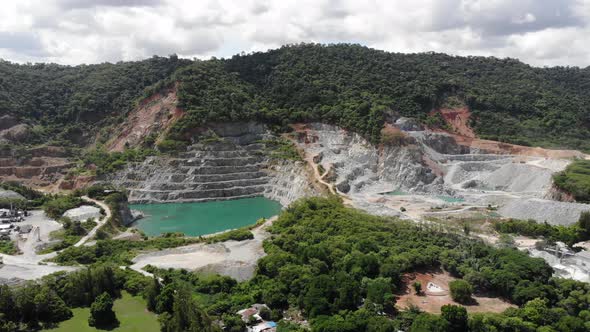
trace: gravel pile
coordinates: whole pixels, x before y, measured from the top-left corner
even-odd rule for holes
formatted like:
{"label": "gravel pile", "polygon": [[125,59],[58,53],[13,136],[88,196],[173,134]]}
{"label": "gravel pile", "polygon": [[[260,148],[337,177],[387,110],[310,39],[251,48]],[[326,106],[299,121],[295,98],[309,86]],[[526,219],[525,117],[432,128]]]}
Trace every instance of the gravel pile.
{"label": "gravel pile", "polygon": [[100,214],[100,209],[96,207],[87,205],[84,205],[77,208],[71,209],[65,212],[63,216],[75,221],[85,221],[88,219],[100,219],[101,215]]}
{"label": "gravel pile", "polygon": [[533,219],[539,222],[547,222],[554,225],[571,225],[578,221],[582,211],[590,211],[590,204],[560,202],[535,198],[530,199],[516,199],[507,203],[498,210],[501,215],[512,218],[521,219]]}
{"label": "gravel pile", "polygon": [[532,166],[525,164],[510,163],[504,165],[498,169],[488,174],[481,179],[489,187],[498,190],[502,190],[510,192],[535,192],[544,193],[550,187],[551,183],[552,172],[548,169]]}

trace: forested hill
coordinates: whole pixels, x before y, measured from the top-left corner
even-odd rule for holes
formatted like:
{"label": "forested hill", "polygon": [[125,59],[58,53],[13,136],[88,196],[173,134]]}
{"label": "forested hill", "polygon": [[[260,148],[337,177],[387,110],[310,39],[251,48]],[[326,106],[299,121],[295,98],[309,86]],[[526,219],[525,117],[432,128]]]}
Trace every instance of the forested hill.
{"label": "forested hill", "polygon": [[7,112],[39,126],[37,137],[70,140],[79,129],[96,130],[119,121],[117,117],[126,114],[145,88],[158,82],[160,87],[179,81],[179,105],[189,112],[170,132],[169,139],[173,141],[187,140],[190,128],[208,121],[254,119],[281,126],[298,121],[325,121],[358,131],[374,141],[378,140],[383,122],[388,115],[396,113],[419,118],[427,123],[437,123],[429,114],[436,107],[468,105],[473,114],[472,125],[481,137],[523,144],[590,150],[590,68],[535,68],[515,60],[478,57],[457,57],[433,53],[411,54],[390,53],[348,44],[331,45],[299,44],[265,52],[234,56],[224,60],[192,61],[157,57],[139,62],[70,67],[51,65],[17,65],[0,62],[0,115]]}
{"label": "forested hill", "polygon": [[[251,115],[278,122],[285,121],[322,120],[335,123],[361,132],[374,139],[378,136],[384,113],[393,111],[425,120],[431,109],[441,106],[458,106],[465,102],[473,112],[473,125],[477,133],[484,138],[534,145],[569,147],[590,150],[590,68],[535,68],[513,59],[502,59],[478,57],[457,57],[433,53],[411,54],[389,53],[355,45],[340,44],[331,46],[309,45],[289,46],[267,52],[235,56],[225,61],[197,64],[178,73],[184,83],[181,99],[187,109],[201,109],[214,117],[224,113],[225,117]],[[204,93],[203,72],[222,72],[228,75],[222,79],[211,79],[213,87]],[[204,99],[212,95],[222,96],[219,109]]]}
{"label": "forested hill", "polygon": [[[72,144],[85,145],[95,138],[98,131],[122,120],[120,116],[125,114],[134,107],[134,101],[143,94],[145,88],[169,76],[179,67],[190,64],[190,60],[183,60],[173,56],[168,58],[164,57],[154,57],[143,61],[112,64],[65,66],[53,64],[15,64],[0,60],[0,116],[9,115],[32,127],[32,132],[24,143],[33,144],[48,143],[58,145],[67,145]],[[0,129],[4,129],[5,124],[0,124]]]}

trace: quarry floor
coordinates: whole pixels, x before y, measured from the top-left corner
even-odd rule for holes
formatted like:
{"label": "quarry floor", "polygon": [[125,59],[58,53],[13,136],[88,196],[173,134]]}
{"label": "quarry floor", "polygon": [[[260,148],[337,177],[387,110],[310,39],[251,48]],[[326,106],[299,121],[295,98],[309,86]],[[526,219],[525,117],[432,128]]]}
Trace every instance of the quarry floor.
{"label": "quarry floor", "polygon": [[270,235],[265,229],[277,218],[274,217],[269,219],[262,225],[251,230],[255,238],[250,240],[238,241],[231,240],[219,243],[207,244],[197,244],[154,252],[139,255],[133,259],[132,269],[145,274],[143,268],[148,265],[160,268],[171,268],[210,273],[217,273],[230,276],[239,281],[249,280],[254,274],[256,266],[258,260],[266,255],[262,246],[263,241]]}

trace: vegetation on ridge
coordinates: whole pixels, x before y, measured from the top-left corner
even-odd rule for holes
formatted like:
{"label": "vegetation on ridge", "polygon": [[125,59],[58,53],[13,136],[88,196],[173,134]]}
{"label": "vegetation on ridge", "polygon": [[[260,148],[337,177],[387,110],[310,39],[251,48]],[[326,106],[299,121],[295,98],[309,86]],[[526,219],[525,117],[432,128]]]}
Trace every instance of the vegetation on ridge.
{"label": "vegetation on ridge", "polygon": [[0,112],[14,115],[34,127],[27,143],[47,142],[60,145],[84,145],[93,140],[98,127],[103,128],[100,137],[108,138],[107,126],[118,123],[132,109],[135,100],[178,82],[179,106],[188,113],[174,125],[167,140],[161,141],[162,149],[176,150],[189,140],[193,128],[211,121],[257,120],[284,130],[286,124],[304,121],[324,121],[355,131],[378,143],[383,122],[395,113],[432,122],[438,120],[428,116],[433,108],[466,104],[472,112],[471,124],[480,137],[522,144],[590,150],[590,68],[565,67],[535,68],[513,59],[499,59],[491,57],[461,57],[435,53],[406,54],[386,52],[348,44],[327,45],[301,44],[287,46],[266,52],[238,55],[228,59],[196,61],[157,57],[138,62],[69,67],[48,64],[22,65],[0,62]]}
{"label": "vegetation on ridge", "polygon": [[554,175],[553,180],[556,187],[572,195],[576,201],[590,203],[590,160],[577,159],[567,166],[565,170]]}

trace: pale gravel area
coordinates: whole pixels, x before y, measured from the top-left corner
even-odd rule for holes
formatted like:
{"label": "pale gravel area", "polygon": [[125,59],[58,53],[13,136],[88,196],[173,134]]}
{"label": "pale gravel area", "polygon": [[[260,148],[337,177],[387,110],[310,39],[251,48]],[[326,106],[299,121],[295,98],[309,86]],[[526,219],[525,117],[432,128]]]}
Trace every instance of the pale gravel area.
{"label": "pale gravel area", "polygon": [[[33,226],[33,230],[28,234],[18,236],[17,242],[21,255],[12,255],[0,254],[3,263],[0,267],[0,284],[5,283],[13,284],[21,282],[24,280],[34,280],[53,273],[61,271],[74,271],[79,267],[59,266],[53,263],[47,263],[42,261],[55,257],[58,253],[54,252],[48,254],[38,255],[36,252],[37,247],[46,244],[50,242],[50,233],[62,228],[61,224],[52,219],[47,217],[43,211],[35,210],[25,220],[22,224],[29,224]],[[97,230],[107,221],[110,216],[111,211],[107,205],[99,201],[94,200],[84,196],[84,200],[95,203],[102,207],[106,211],[106,216],[102,219],[98,221],[97,226],[90,231],[87,235],[83,237],[73,246],[80,246],[84,244],[95,235]]]}
{"label": "pale gravel area", "polygon": [[500,208],[498,212],[504,216],[519,219],[533,219],[539,222],[546,222],[557,225],[569,225],[578,220],[582,211],[590,211],[590,204],[561,202],[537,198],[519,199],[511,200]]}
{"label": "pale gravel area", "polygon": [[0,284],[8,283],[9,284],[18,283],[27,280],[34,280],[49,274],[61,271],[72,271],[77,268],[73,267],[59,266],[55,264],[47,264],[41,263],[42,260],[53,257],[57,254],[37,255],[35,249],[39,246],[49,242],[50,233],[54,231],[62,228],[61,224],[46,216],[43,211],[35,210],[28,216],[22,224],[29,224],[33,226],[34,230],[25,236],[18,236],[17,245],[22,254],[13,256],[0,253],[3,263],[0,267]]}
{"label": "pale gravel area", "polygon": [[258,260],[266,255],[263,250],[262,243],[270,234],[265,230],[277,217],[269,218],[266,223],[252,230],[255,239],[242,241],[228,241],[220,243],[208,244],[197,244],[154,252],[141,254],[134,258],[131,268],[141,273],[146,272],[142,269],[149,265],[161,268],[167,268],[184,269],[192,271],[196,271],[216,273],[229,276],[239,281],[247,280],[253,277]]}
{"label": "pale gravel area", "polygon": [[29,224],[34,228],[29,234],[19,235],[17,237],[17,245],[22,254],[23,257],[29,258],[33,258],[37,256],[35,250],[38,247],[51,242],[50,237],[51,232],[62,229],[62,225],[58,222],[46,216],[42,210],[35,210],[30,212],[30,215],[20,224],[23,225]]}

